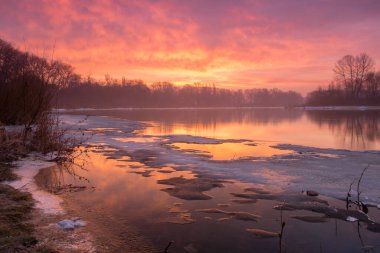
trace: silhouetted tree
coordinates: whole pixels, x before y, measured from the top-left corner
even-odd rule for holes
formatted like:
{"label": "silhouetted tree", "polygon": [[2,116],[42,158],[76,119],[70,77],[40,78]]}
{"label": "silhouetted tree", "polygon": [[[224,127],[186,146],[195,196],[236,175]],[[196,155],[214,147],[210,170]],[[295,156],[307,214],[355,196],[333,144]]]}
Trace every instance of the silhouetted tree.
{"label": "silhouetted tree", "polygon": [[78,76],[74,74],[72,67],[57,61],[47,61],[47,60],[28,53],[22,52],[12,47],[12,45],[0,39],[0,122],[8,124],[25,124],[27,127],[33,124],[51,107],[53,97],[58,89],[66,87],[75,80]]}
{"label": "silhouetted tree", "polygon": [[335,78],[331,84],[326,88],[319,88],[316,90],[311,92],[307,95],[306,104],[311,105],[329,106],[338,105],[380,105],[380,76],[379,72],[375,72],[374,63],[371,57],[365,54],[361,54],[357,56],[347,55],[345,56],[337,62],[333,70],[335,74]]}
{"label": "silhouetted tree", "polygon": [[334,70],[336,77],[336,82],[342,85],[348,93],[353,99],[358,99],[362,91],[367,77],[370,72],[373,71],[374,65],[374,61],[368,55],[363,53],[357,56],[347,55],[345,56],[336,63]]}

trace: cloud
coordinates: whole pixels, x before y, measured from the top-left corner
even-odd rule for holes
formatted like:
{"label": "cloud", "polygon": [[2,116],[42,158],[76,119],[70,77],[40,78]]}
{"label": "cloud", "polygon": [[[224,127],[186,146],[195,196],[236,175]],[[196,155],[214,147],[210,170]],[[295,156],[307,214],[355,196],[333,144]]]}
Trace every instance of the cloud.
{"label": "cloud", "polygon": [[21,1],[2,0],[0,4],[0,36],[21,48],[33,51],[38,54],[51,55],[54,47],[54,57],[70,63],[82,74],[92,73],[94,77],[101,77],[107,73],[116,77],[124,76],[143,79],[149,82],[159,79],[182,83],[194,81],[213,81],[217,84],[238,88],[274,86],[285,89],[291,87],[306,91],[318,84],[325,84],[331,76],[331,68],[336,60],[348,53],[356,54],[365,51],[376,60],[380,60],[380,54],[377,44],[380,38],[380,32],[377,28],[380,24],[380,2],[376,0],[318,0],[314,1],[302,0],[285,0],[281,1],[269,0],[239,0],[186,1],[136,0],[132,1],[106,0],[83,1],[67,0],[46,1],[48,0]]}

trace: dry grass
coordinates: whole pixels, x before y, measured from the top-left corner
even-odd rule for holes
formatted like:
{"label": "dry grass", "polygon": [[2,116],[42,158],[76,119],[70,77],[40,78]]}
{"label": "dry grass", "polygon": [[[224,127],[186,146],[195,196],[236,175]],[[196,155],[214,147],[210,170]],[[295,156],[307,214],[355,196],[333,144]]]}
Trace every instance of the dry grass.
{"label": "dry grass", "polygon": [[12,188],[12,187],[6,185],[0,184],[0,201],[2,204],[0,207],[0,252],[11,252],[23,249],[36,243],[35,238],[31,235],[33,231],[33,225],[29,223],[33,206],[33,201],[30,194],[21,192]]}
{"label": "dry grass", "polygon": [[16,175],[12,173],[11,166],[10,166],[6,164],[1,164],[0,162],[0,182],[5,181],[12,181],[17,179],[17,177]]}
{"label": "dry grass", "polygon": [[31,194],[26,192],[22,192],[2,183],[4,181],[9,181],[17,179],[16,175],[13,174],[10,166],[5,164],[0,163],[0,240],[0,252],[8,253],[19,252],[41,253],[46,252],[52,253],[56,251],[46,247],[37,245],[38,242],[33,235],[34,231],[34,226],[31,222],[32,215],[34,204]]}
{"label": "dry grass", "polygon": [[0,162],[10,162],[16,160],[20,157],[25,156],[26,152],[26,148],[22,140],[22,132],[20,131],[6,131],[5,128],[1,128],[0,131]]}
{"label": "dry grass", "polygon": [[58,116],[51,113],[45,113],[33,126],[27,129],[23,127],[13,128],[10,131],[0,127],[0,162],[11,162],[26,156],[31,152],[37,152],[43,154],[54,153],[55,161],[59,163],[63,163],[72,160],[72,155],[77,148],[84,142],[82,140],[72,137],[66,132],[69,130],[61,128]]}

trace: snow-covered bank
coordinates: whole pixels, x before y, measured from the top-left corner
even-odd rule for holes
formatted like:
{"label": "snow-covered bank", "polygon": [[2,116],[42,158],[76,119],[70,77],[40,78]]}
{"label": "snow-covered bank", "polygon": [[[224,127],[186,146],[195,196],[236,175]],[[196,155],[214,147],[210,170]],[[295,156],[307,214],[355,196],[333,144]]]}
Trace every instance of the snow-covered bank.
{"label": "snow-covered bank", "polygon": [[85,252],[96,252],[94,240],[92,234],[85,230],[79,230],[76,228],[85,227],[87,222],[75,217],[75,223],[71,230],[67,226],[62,228],[62,223],[66,222],[67,218],[70,214],[63,207],[63,199],[58,196],[41,189],[36,181],[36,177],[42,171],[52,169],[58,165],[53,162],[45,161],[46,157],[39,155],[33,156],[31,153],[27,158],[13,162],[14,168],[13,173],[17,175],[18,179],[14,181],[4,182],[8,185],[18,190],[30,193],[35,203],[35,208],[33,217],[31,221],[35,229],[34,235],[38,241],[37,246],[47,247],[49,249],[57,250],[57,252],[70,252],[74,253]]}
{"label": "snow-covered bank", "polygon": [[36,176],[41,169],[52,167],[57,165],[55,163],[51,162],[44,161],[39,159],[34,159],[30,157],[19,161],[14,162],[15,167],[14,172],[19,178],[18,180],[9,182],[7,184],[19,190],[24,191],[31,193],[33,198],[36,202],[36,207],[42,210],[43,213],[56,215],[60,214],[64,214],[63,208],[61,207],[62,199],[57,196],[40,189],[36,184],[34,177]]}

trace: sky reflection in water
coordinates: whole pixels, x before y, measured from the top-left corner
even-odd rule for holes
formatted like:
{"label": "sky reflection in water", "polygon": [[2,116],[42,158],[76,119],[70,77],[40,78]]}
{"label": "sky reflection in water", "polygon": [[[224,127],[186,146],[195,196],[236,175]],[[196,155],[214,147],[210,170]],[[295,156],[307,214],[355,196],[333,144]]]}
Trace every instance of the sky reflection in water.
{"label": "sky reflection in water", "polygon": [[[176,198],[160,190],[170,186],[157,184],[157,180],[181,176],[189,179],[195,176],[188,171],[179,171],[171,173],[160,173],[160,170],[174,170],[169,166],[162,168],[149,168],[143,164],[125,159],[108,159],[107,153],[89,151],[86,167],[89,171],[77,170],[79,174],[89,179],[96,189],[73,193],[66,193],[68,202],[77,207],[83,217],[91,222],[99,222],[98,217],[107,217],[108,221],[101,226],[100,236],[111,234],[123,237],[132,227],[137,234],[142,236],[160,250],[164,248],[169,241],[175,241],[169,252],[189,252],[184,249],[193,247],[199,252],[278,252],[278,238],[264,239],[256,238],[245,231],[248,228],[257,228],[272,231],[279,231],[280,211],[272,209],[279,202],[271,200],[259,200],[255,203],[249,204],[240,204],[232,201],[236,198],[229,193],[236,192],[244,192],[245,188],[255,186],[273,193],[275,188],[232,181],[224,184],[224,188],[215,188],[205,193],[213,198],[209,200],[196,200],[190,201]],[[365,244],[375,245],[379,238],[379,234],[367,231],[364,225],[357,230],[357,224],[328,218],[326,223],[308,223],[294,219],[293,216],[304,215],[321,216],[310,211],[283,211],[283,218],[286,222],[284,245],[288,252],[318,252],[322,248],[323,252],[358,252],[362,246],[358,233],[358,230]],[[223,214],[205,213],[196,210],[206,208],[217,208],[228,212],[232,211],[247,212],[261,216],[257,222],[237,220]],[[74,180],[71,176],[65,175],[65,183],[83,184],[82,181]],[[180,224],[184,214],[195,221],[188,224]],[[153,171],[147,178],[133,172],[147,170]],[[338,207],[343,207],[345,203],[336,200],[324,198]],[[262,171],[270,176],[275,176],[275,172],[268,168]],[[369,211],[373,214],[378,212],[373,208]],[[87,215],[86,212],[92,212],[95,216]],[[123,247],[122,241],[117,247]],[[379,216],[372,216],[379,220]],[[135,240],[136,245],[140,240]]]}
{"label": "sky reflection in water", "polygon": [[[184,134],[226,139],[246,139],[257,141],[292,144],[325,148],[360,150],[380,150],[380,111],[305,111],[300,109],[290,110],[274,108],[270,109],[188,109],[184,110],[176,109],[153,110],[147,109],[119,110],[105,110],[85,111],[86,115],[100,115],[148,122],[153,125],[143,130],[142,134],[153,135]],[[84,112],[74,112],[79,115]]]}

